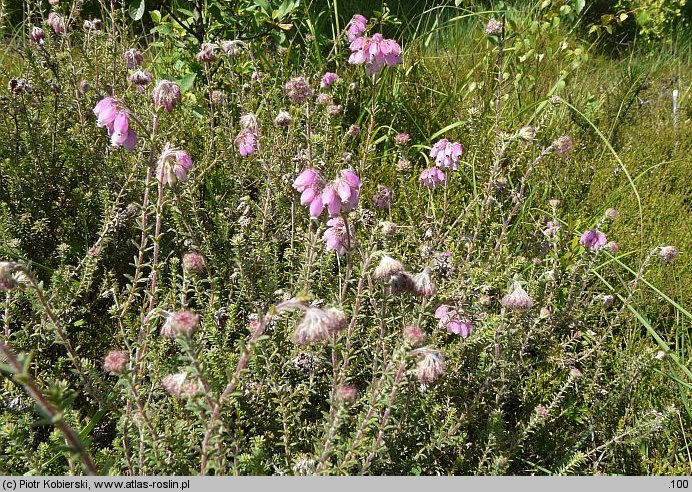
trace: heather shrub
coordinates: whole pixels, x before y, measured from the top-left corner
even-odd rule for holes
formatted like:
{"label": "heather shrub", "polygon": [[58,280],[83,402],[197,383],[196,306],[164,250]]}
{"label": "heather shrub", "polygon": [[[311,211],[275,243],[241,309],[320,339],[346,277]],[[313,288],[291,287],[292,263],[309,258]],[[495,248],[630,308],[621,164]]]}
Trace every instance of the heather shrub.
{"label": "heather shrub", "polygon": [[[654,121],[642,119],[636,97],[646,93],[637,71],[610,83],[607,93],[594,95],[579,83],[592,62],[585,42],[568,34],[582,10],[548,5],[528,11],[499,4],[491,12],[455,7],[425,19],[420,33],[383,8],[375,18],[338,16],[328,34],[315,28],[325,14],[284,1],[278,14],[258,1],[249,16],[296,20],[276,31],[258,22],[255,37],[224,31],[213,9],[202,35],[172,13],[152,12],[151,39],[136,40],[128,28],[129,10],[103,5],[103,19],[83,18],[78,6],[32,7],[16,51],[3,53],[8,89],[2,95],[0,154],[0,258],[2,385],[1,470],[8,474],[325,474],[673,474],[687,471],[686,430],[690,423],[686,290],[660,280],[670,276],[685,285],[689,236],[660,234],[656,212],[672,203],[687,206],[682,188],[660,205],[661,186],[677,186],[674,171],[689,150],[684,107],[671,116],[657,106]],[[647,180],[646,156],[665,151],[673,178]],[[453,41],[474,47],[470,69],[454,49]],[[665,132],[658,147],[639,137]]]}

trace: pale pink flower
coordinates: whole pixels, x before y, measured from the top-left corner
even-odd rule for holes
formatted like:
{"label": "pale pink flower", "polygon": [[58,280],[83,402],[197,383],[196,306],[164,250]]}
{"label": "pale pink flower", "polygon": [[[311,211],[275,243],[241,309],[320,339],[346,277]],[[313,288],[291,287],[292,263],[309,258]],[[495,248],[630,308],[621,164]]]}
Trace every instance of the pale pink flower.
{"label": "pale pink flower", "polygon": [[467,318],[461,316],[458,311],[447,305],[442,304],[435,310],[435,316],[438,320],[438,327],[441,329],[445,329],[448,333],[460,335],[465,338],[472,332],[473,328],[471,321]]}
{"label": "pale pink flower", "polygon": [[432,167],[423,171],[420,176],[419,181],[425,186],[431,189],[435,189],[438,185],[442,184],[442,185],[446,184],[446,177],[445,172],[440,169],[436,167]]}
{"label": "pale pink flower", "polygon": [[118,350],[111,350],[104,358],[102,367],[105,373],[110,374],[123,374],[126,370],[128,361],[130,357],[128,351]]}
{"label": "pale pink flower", "polygon": [[198,328],[200,324],[200,316],[190,311],[182,310],[184,311],[171,312],[166,316],[166,320],[161,329],[161,335],[168,338],[173,338],[177,336],[188,337],[192,336]]}
{"label": "pale pink flower", "polygon": [[209,64],[217,61],[218,57],[215,51],[215,45],[208,43],[203,43],[200,48],[200,51],[197,53],[196,58],[199,61],[205,64]]}
{"label": "pale pink flower", "polygon": [[349,23],[347,31],[347,35],[349,42],[351,42],[358,38],[366,29],[368,21],[365,17],[359,14],[355,14]]}
{"label": "pale pink flower", "polygon": [[66,21],[64,16],[55,12],[51,12],[48,16],[47,21],[48,25],[52,28],[54,32],[59,34],[62,33],[66,33],[67,28]]}
{"label": "pale pink flower", "polygon": [[436,159],[436,166],[445,169],[451,169],[456,170],[458,167],[458,162],[463,150],[461,144],[458,142],[451,142],[443,138],[433,145],[430,152],[430,157]]}
{"label": "pale pink flower", "polygon": [[402,63],[401,47],[396,41],[389,39],[384,39],[380,33],[375,33],[371,38],[365,37],[357,37],[350,43],[351,54],[349,58],[349,63],[354,65],[365,64],[365,68],[366,74],[370,76],[378,73],[385,65],[392,67]]}
{"label": "pale pink flower", "polygon": [[182,258],[182,262],[183,270],[187,273],[201,273],[204,271],[205,263],[204,256],[198,252],[192,251],[184,254]]}
{"label": "pale pink flower", "polygon": [[330,87],[331,85],[339,79],[339,77],[336,73],[330,72],[326,72],[321,79],[320,83],[320,87],[323,89]]}
{"label": "pale pink flower", "polygon": [[596,251],[603,247],[607,243],[606,235],[596,229],[584,232],[580,238],[580,243],[586,248],[592,251]]}
{"label": "pale pink flower", "polygon": [[387,255],[384,255],[375,269],[373,275],[373,279],[381,281],[389,281],[393,276],[405,271],[405,269],[403,264],[397,260]]}
{"label": "pale pink flower", "polygon": [[329,226],[323,234],[323,238],[326,242],[326,249],[335,251],[337,255],[341,256],[345,254],[347,247],[353,243],[353,232],[349,225],[348,233],[347,228],[343,218],[339,217],[328,219],[327,225]]}
{"label": "pale pink flower", "polygon": [[246,157],[255,153],[258,149],[258,144],[256,136],[254,132],[250,130],[244,129],[238,135],[235,140],[236,145],[237,144],[239,152],[242,157]]}
{"label": "pale pink flower", "polygon": [[156,174],[158,179],[163,185],[174,186],[178,180],[187,183],[189,171],[193,168],[193,163],[190,157],[186,152],[173,148],[168,142],[159,157]]}
{"label": "pale pink flower", "polygon": [[138,92],[144,92],[147,85],[151,83],[153,79],[151,72],[140,70],[139,69],[130,75],[129,80],[133,85],[135,85]]}
{"label": "pale pink flower", "polygon": [[335,398],[337,402],[343,405],[349,405],[353,404],[356,400],[358,396],[358,391],[354,386],[350,385],[343,385],[338,387],[335,393]]}
{"label": "pale pink flower", "polygon": [[45,32],[42,28],[35,26],[33,26],[31,30],[30,36],[31,40],[40,46],[44,45],[45,36]]}
{"label": "pale pink flower", "polygon": [[404,328],[403,335],[405,341],[412,346],[415,347],[423,345],[427,339],[427,335],[419,326],[415,325],[409,325]]}
{"label": "pale pink flower", "polygon": [[120,102],[111,97],[107,97],[98,102],[93,111],[97,118],[97,126],[106,127],[113,146],[123,146],[127,151],[132,151],[136,145],[138,138],[136,132],[131,128],[129,112],[124,108]]}

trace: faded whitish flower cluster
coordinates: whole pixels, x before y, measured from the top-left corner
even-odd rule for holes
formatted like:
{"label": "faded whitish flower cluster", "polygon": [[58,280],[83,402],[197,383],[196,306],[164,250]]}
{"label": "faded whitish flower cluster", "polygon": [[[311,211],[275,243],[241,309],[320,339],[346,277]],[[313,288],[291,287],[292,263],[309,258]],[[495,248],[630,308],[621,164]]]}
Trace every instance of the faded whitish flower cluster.
{"label": "faded whitish flower cluster", "polygon": [[443,138],[433,145],[430,152],[430,157],[435,159],[436,166],[443,169],[449,169],[456,170],[458,167],[458,162],[463,150],[461,144],[458,142],[451,142],[448,140]]}
{"label": "faded whitish flower cluster", "polygon": [[150,72],[139,69],[131,74],[129,80],[136,88],[137,92],[144,92],[147,85],[148,85],[153,81],[153,76]]}
{"label": "faded whitish flower cluster", "polygon": [[207,43],[203,43],[200,48],[200,51],[196,55],[196,59],[202,63],[209,64],[217,61],[218,57],[216,53],[216,48],[214,44]]}
{"label": "faded whitish flower cluster", "polygon": [[341,310],[334,308],[329,308],[325,309],[314,307],[309,307],[305,312],[304,317],[296,327],[294,338],[295,343],[303,345],[319,342],[339,333],[345,328],[347,320],[345,315]]}
{"label": "faded whitish flower cluster", "polygon": [[430,267],[425,267],[423,271],[417,274],[413,277],[414,283],[414,294],[422,297],[429,298],[433,297],[437,293],[436,286],[432,280]]}
{"label": "faded whitish flower cluster", "polygon": [[676,247],[672,246],[660,246],[659,257],[666,262],[671,262],[676,259],[679,253]]}
{"label": "faded whitish flower cluster", "polygon": [[15,272],[17,269],[17,263],[11,262],[0,262],[0,291],[10,291],[18,287],[19,283],[15,274]]}
{"label": "faded whitish flower cluster", "polygon": [[405,269],[403,264],[397,260],[387,255],[383,256],[378,265],[375,269],[373,275],[373,279],[381,281],[389,281],[394,276],[403,272]]}
{"label": "faded whitish flower cluster", "polygon": [[97,118],[97,126],[106,127],[113,146],[123,146],[127,151],[132,151],[136,145],[138,138],[136,132],[131,128],[129,111],[123,107],[121,102],[111,97],[105,97],[94,107],[93,111]]}
{"label": "faded whitish flower cluster", "polygon": [[236,57],[240,55],[243,48],[245,44],[243,41],[237,40],[225,40],[220,42],[220,47],[222,52],[227,55],[231,57]]}
{"label": "faded whitish flower cluster", "polygon": [[153,90],[152,94],[154,101],[155,108],[157,111],[163,108],[167,112],[171,112],[174,107],[181,101],[181,94],[180,87],[174,82],[168,80],[162,79],[156,85]]}
{"label": "faded whitish flower cluster", "polygon": [[472,332],[473,328],[471,321],[467,318],[462,316],[458,311],[450,306],[442,304],[435,310],[435,316],[438,320],[438,326],[440,329],[444,329],[449,333],[459,335],[465,338]]}
{"label": "faded whitish flower cluster", "polygon": [[279,127],[286,128],[292,124],[293,120],[290,114],[286,110],[281,110],[277,115],[274,120],[274,124]]}
{"label": "faded whitish flower cluster", "polygon": [[48,16],[47,21],[48,25],[51,27],[54,32],[59,34],[66,33],[67,29],[66,21],[64,16],[55,12],[51,12]]}
{"label": "faded whitish flower cluster", "polygon": [[560,157],[564,157],[568,155],[572,152],[573,144],[572,140],[569,136],[565,135],[555,140],[552,145],[554,152]]}
{"label": "faded whitish flower cluster", "polygon": [[163,185],[174,186],[178,180],[186,183],[188,179],[188,172],[193,168],[193,163],[189,155],[186,152],[173,148],[168,142],[159,157],[156,174],[158,179]]}
{"label": "faded whitish flower cluster", "polygon": [[161,382],[164,389],[171,395],[177,398],[189,398],[198,394],[201,389],[201,385],[198,380],[188,379],[187,371],[175,374],[168,375],[163,378]]}
{"label": "faded whitish flower cluster", "polygon": [[294,189],[301,193],[301,205],[309,206],[311,218],[316,218],[320,216],[326,207],[331,218],[335,217],[342,213],[346,213],[354,209],[358,202],[361,183],[356,173],[351,169],[342,170],[339,177],[327,184],[316,169],[307,169],[296,178],[293,184]]}
{"label": "faded whitish flower cluster", "polygon": [[128,351],[118,350],[111,350],[104,358],[102,366],[105,373],[114,375],[123,374],[126,370],[130,357]]}
{"label": "faded whitish flower cluster", "polygon": [[440,169],[436,167],[432,167],[421,172],[419,180],[424,186],[431,189],[435,189],[438,185],[442,185],[446,184],[446,177],[445,172]]}
{"label": "faded whitish flower cluster", "polygon": [[363,36],[353,39],[350,45],[351,53],[348,62],[355,65],[365,64],[365,73],[370,76],[377,74],[386,65],[392,67],[402,63],[401,46],[395,41],[390,39],[386,39],[379,33],[375,33],[371,38]]}
{"label": "faded whitish flower cluster", "polygon": [[510,311],[521,312],[529,310],[534,304],[533,300],[523,288],[519,282],[514,282],[510,292],[503,297],[501,301],[501,305]]}
{"label": "faded whitish flower cluster", "polygon": [[503,26],[502,22],[496,19],[490,19],[487,24],[485,28],[485,33],[488,35],[498,35],[502,33]]}
{"label": "faded whitish flower cluster", "polygon": [[581,236],[579,242],[586,248],[594,252],[600,249],[605,245],[607,241],[606,236],[603,232],[602,232],[595,229],[584,232]]}
{"label": "faded whitish flower cluster", "polygon": [[143,62],[143,56],[141,52],[135,48],[130,48],[123,53],[123,57],[129,69],[134,69],[139,67]]}
{"label": "faded whitish flower cluster", "polygon": [[160,331],[161,335],[167,338],[174,338],[177,336],[189,337],[193,335],[198,328],[200,323],[200,316],[197,314],[190,311],[182,310],[184,311],[171,312],[167,314],[166,319]]}
{"label": "faded whitish flower cluster", "polygon": [[293,77],[283,86],[289,98],[295,103],[299,104],[304,102],[308,99],[312,97],[313,93],[305,77]]}
{"label": "faded whitish flower cluster", "polygon": [[441,352],[426,348],[422,348],[415,351],[421,357],[416,366],[416,375],[419,381],[425,384],[429,384],[439,379],[445,373],[445,365],[444,356]]}
{"label": "faded whitish flower cluster", "polygon": [[30,39],[41,47],[44,44],[45,40],[45,32],[42,28],[35,26],[31,28]]}
{"label": "faded whitish flower cluster", "polygon": [[614,208],[607,208],[605,212],[605,217],[610,220],[616,220],[618,219],[620,214],[618,210]]}

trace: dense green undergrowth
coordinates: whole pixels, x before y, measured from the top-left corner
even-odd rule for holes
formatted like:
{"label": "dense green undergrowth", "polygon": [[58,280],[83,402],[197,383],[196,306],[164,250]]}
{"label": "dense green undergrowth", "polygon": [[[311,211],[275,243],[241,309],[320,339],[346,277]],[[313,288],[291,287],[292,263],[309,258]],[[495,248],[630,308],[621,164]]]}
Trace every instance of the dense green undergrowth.
{"label": "dense green undergrowth", "polygon": [[[64,34],[50,31],[47,6],[31,3],[30,16],[0,57],[5,68],[0,106],[0,263],[3,366],[0,442],[0,472],[44,474],[682,474],[692,467],[690,383],[690,192],[689,33],[633,44],[613,56],[587,35],[581,1],[420,7],[415,13],[380,8],[369,21],[367,35],[378,31],[403,43],[403,56],[371,77],[351,63],[346,31],[355,7],[328,1],[327,10],[288,1],[263,17],[263,1],[245,13],[262,35],[225,47],[218,38],[214,53],[200,52],[193,12],[144,11],[154,30],[137,40],[130,10],[100,5],[104,26],[82,28],[81,13],[68,1],[51,8],[72,18]],[[349,168],[361,181],[339,189],[340,212],[313,218],[302,204],[298,177],[311,168],[320,173],[319,190]],[[131,152],[114,145],[92,110],[109,95],[140,137]],[[142,67],[153,79],[137,91],[123,53],[132,48],[143,52]],[[445,164],[430,153],[442,137],[462,144],[463,153]],[[161,78],[175,81],[182,93],[168,111],[154,90]],[[432,169],[445,172],[446,183],[433,188],[420,175]],[[582,234],[598,230],[608,238],[594,248]],[[42,45],[29,38],[33,25],[45,28]],[[224,32],[209,9],[209,36]],[[324,72],[337,72],[339,80],[321,89]],[[345,205],[356,189],[359,197],[353,211]]]}

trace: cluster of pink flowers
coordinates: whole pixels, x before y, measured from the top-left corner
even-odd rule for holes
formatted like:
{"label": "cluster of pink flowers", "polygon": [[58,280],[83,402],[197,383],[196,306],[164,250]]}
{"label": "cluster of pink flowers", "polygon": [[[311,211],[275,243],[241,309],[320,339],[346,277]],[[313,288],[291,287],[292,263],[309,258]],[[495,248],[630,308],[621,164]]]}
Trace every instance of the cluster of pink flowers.
{"label": "cluster of pink flowers", "polygon": [[326,72],[321,79],[320,86],[323,89],[330,87],[333,83],[337,81],[339,78],[337,74],[332,72]]}
{"label": "cluster of pink flowers", "polygon": [[256,133],[251,130],[253,129],[246,128],[241,131],[235,139],[235,143],[237,144],[239,152],[242,157],[246,157],[253,154],[258,150],[258,145]]}
{"label": "cluster of pink flowers", "polygon": [[326,206],[330,217],[337,217],[340,213],[352,211],[357,205],[361,183],[356,173],[351,169],[342,170],[339,177],[328,184],[316,169],[306,169],[294,180],[293,187],[301,193],[301,205],[309,206],[311,217],[316,218],[320,216]]}
{"label": "cluster of pink flowers", "polygon": [[353,42],[357,38],[361,37],[362,33],[365,32],[368,21],[365,17],[359,14],[355,14],[351,20],[348,27],[347,31],[347,35],[349,42]]}
{"label": "cluster of pink flowers", "polygon": [[367,19],[361,15],[357,14],[352,18],[347,31],[347,35],[350,42],[350,46],[351,54],[349,58],[349,63],[356,65],[365,64],[365,68],[366,74],[371,75],[377,74],[385,65],[392,66],[396,66],[402,62],[401,47],[397,42],[391,39],[386,39],[379,33],[372,34],[372,37],[362,36],[366,29]]}
{"label": "cluster of pink flowers", "polygon": [[365,63],[365,70],[367,75],[376,75],[386,65],[392,67],[402,63],[401,47],[396,41],[389,39],[385,39],[380,33],[376,33],[370,38],[364,36],[354,39],[349,46],[352,52],[349,58],[349,63],[356,65]]}
{"label": "cluster of pink flowers", "polygon": [[322,236],[326,243],[326,249],[334,251],[340,256],[344,255],[346,251],[346,247],[353,241],[353,230],[346,223],[342,217],[335,217],[328,220],[327,225],[329,226]]}
{"label": "cluster of pink flowers", "polygon": [[436,167],[431,167],[433,168],[426,169],[420,174],[419,180],[423,185],[431,189],[435,189],[438,185],[442,184],[442,185],[446,184],[446,177],[445,172],[440,169]]}
{"label": "cluster of pink flowers", "polygon": [[188,179],[188,172],[193,168],[193,163],[189,155],[185,152],[174,148],[167,142],[158,160],[158,164],[156,173],[159,181],[164,185],[173,186],[179,180],[186,183]]}
{"label": "cluster of pink flowers", "polygon": [[594,252],[600,249],[607,243],[606,235],[602,232],[595,229],[584,232],[580,238],[580,243],[586,248]]}
{"label": "cluster of pink flowers", "polygon": [[447,305],[442,304],[435,310],[435,317],[439,320],[438,325],[440,329],[444,329],[449,333],[460,335],[465,338],[471,333],[473,328],[471,321],[467,318],[461,316],[458,311]]}
{"label": "cluster of pink flowers", "polygon": [[462,153],[462,145],[458,142],[451,142],[444,138],[433,144],[430,153],[430,157],[435,159],[437,167],[444,169],[450,169],[457,170],[458,166],[458,161]]}
{"label": "cluster of pink flowers", "polygon": [[106,127],[111,138],[111,142],[113,146],[123,146],[127,151],[132,151],[136,145],[138,137],[135,131],[131,128],[130,121],[130,115],[128,111],[122,107],[121,103],[115,99],[110,97],[105,97],[94,107],[93,111],[97,118],[97,125]]}

